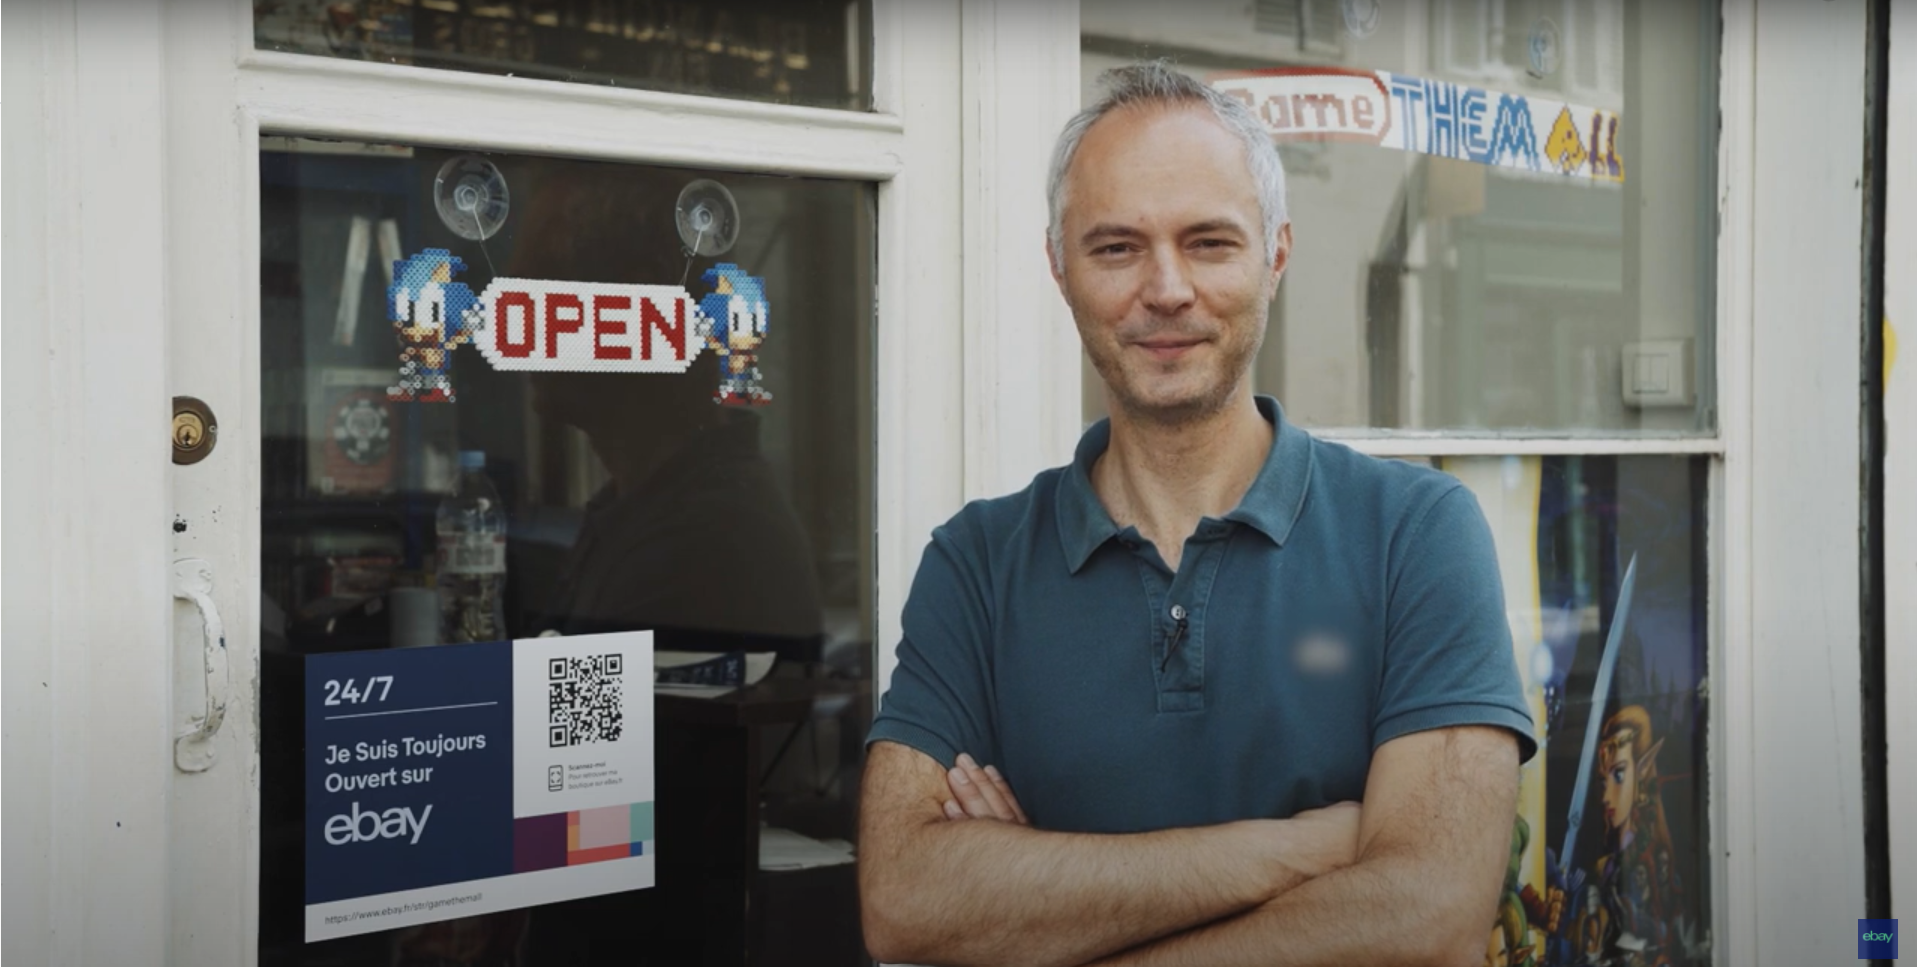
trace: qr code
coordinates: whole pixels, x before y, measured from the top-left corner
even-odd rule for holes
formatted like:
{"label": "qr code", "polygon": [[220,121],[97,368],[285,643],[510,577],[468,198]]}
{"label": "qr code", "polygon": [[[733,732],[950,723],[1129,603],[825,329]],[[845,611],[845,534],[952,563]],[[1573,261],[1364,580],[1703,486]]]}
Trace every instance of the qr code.
{"label": "qr code", "polygon": [[556,748],[620,740],[623,730],[623,654],[607,655],[549,658],[549,747]]}

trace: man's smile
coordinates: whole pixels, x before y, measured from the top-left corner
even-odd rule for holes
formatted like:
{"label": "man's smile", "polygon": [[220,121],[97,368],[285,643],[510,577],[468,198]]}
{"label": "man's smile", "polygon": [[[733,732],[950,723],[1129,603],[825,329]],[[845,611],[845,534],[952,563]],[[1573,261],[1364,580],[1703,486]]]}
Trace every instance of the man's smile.
{"label": "man's smile", "polygon": [[1143,350],[1153,360],[1161,362],[1170,362],[1180,359],[1191,350],[1205,342],[1203,338],[1191,336],[1182,336],[1162,335],[1136,341],[1132,345]]}

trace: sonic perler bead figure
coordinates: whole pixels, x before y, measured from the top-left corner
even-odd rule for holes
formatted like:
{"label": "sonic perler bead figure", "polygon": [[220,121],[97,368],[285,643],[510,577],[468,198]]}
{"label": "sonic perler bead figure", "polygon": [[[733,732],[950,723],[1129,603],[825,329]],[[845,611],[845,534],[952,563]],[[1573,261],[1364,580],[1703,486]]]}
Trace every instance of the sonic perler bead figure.
{"label": "sonic perler bead figure", "polygon": [[714,289],[700,300],[699,309],[706,322],[705,342],[720,358],[721,382],[713,395],[717,404],[762,406],[772,401],[772,395],[762,386],[762,375],[756,364],[756,356],[767,335],[769,312],[762,279],[751,276],[734,263],[721,263],[703,272],[702,280]]}
{"label": "sonic perler bead figure", "polygon": [[465,263],[445,249],[434,248],[395,263],[392,283],[388,291],[389,314],[402,343],[401,362],[397,384],[388,388],[388,398],[395,401],[455,402],[450,376],[454,351],[460,344],[471,341],[481,325],[479,301],[466,283],[453,281],[453,276],[467,269]]}

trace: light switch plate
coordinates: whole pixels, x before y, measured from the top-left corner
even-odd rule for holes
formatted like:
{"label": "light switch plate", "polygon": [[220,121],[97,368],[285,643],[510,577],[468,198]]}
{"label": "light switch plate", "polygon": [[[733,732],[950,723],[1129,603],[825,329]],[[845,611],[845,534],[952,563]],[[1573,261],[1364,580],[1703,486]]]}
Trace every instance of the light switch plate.
{"label": "light switch plate", "polygon": [[1694,366],[1692,356],[1692,339],[1674,339],[1631,342],[1624,345],[1622,352],[1622,393],[1624,405],[1641,408],[1666,407],[1690,407],[1694,405]]}

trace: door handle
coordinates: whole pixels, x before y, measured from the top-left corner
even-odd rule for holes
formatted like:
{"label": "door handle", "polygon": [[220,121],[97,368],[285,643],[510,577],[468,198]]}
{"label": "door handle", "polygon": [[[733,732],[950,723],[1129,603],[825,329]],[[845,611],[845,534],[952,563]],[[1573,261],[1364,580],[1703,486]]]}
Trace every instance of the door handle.
{"label": "door handle", "polygon": [[205,706],[203,714],[193,719],[187,730],[176,738],[175,755],[177,768],[186,772],[203,772],[214,764],[216,753],[213,741],[221,728],[226,712],[229,689],[228,659],[223,624],[212,597],[213,575],[209,564],[202,559],[188,558],[175,561],[173,565],[172,595],[177,599],[189,601],[195,605],[202,623]]}

